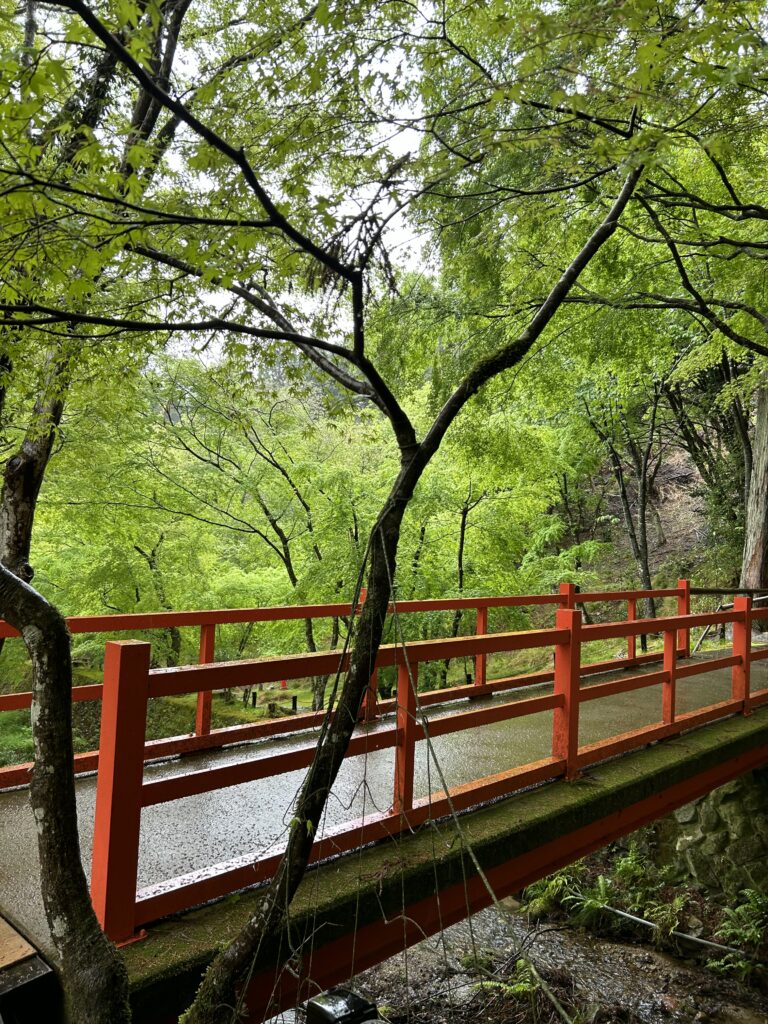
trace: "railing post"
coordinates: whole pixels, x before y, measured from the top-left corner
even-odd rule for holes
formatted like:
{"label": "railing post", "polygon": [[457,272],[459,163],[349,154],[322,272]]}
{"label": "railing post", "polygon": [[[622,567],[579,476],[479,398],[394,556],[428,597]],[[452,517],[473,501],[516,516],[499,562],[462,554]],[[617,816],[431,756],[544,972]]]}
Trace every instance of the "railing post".
{"label": "railing post", "polygon": [[[212,690],[198,692],[195,732],[198,736],[208,735],[211,730],[212,704]],[[200,633],[199,664],[212,664],[215,659],[215,643],[216,627],[214,623],[201,625]]]}
{"label": "railing post", "polygon": [[[487,654],[477,654],[475,657],[475,686],[485,686],[487,675]],[[476,635],[485,635],[488,631],[488,608],[485,606],[478,606],[477,611],[475,631]]]}
{"label": "railing post", "polygon": [[415,691],[418,680],[418,664],[408,665],[403,663],[398,669],[396,726],[397,732],[393,810],[395,814],[405,814],[412,809],[413,803],[416,720],[416,698]]}
{"label": "railing post", "polygon": [[[677,615],[690,615],[691,611],[690,598],[690,581],[686,579],[678,579],[677,585],[679,589]],[[681,658],[690,658],[690,627],[686,626],[678,631],[677,641],[678,649],[678,656]]]}
{"label": "railing post", "polygon": [[581,649],[581,611],[571,608],[559,608],[556,614],[556,628],[568,630],[567,639],[555,646],[554,661],[554,694],[564,696],[563,706],[553,709],[552,756],[566,761],[566,779],[574,779],[578,774],[580,679]]}
{"label": "railing post", "polygon": [[[627,636],[627,661],[634,663],[636,660],[636,650],[637,638],[635,634]],[[637,602],[636,598],[627,598],[627,621],[630,622],[636,621],[637,617]]]}
{"label": "railing post", "polygon": [[99,922],[109,937],[116,942],[126,941],[133,937],[138,869],[142,787],[150,659],[150,643],[129,640],[106,643],[91,879],[91,898]]}
{"label": "railing post", "polygon": [[572,583],[564,583],[560,583],[559,592],[564,599],[560,606],[562,608],[572,609],[575,608],[575,604],[577,591],[577,586]]}
{"label": "railing post", "polygon": [[751,597],[737,596],[734,600],[734,612],[744,613],[744,620],[733,622],[733,655],[740,658],[740,662],[732,667],[732,699],[742,701],[742,710],[744,715],[751,715],[750,698],[751,651],[752,617],[752,604]]}
{"label": "railing post", "polygon": [[378,683],[378,670],[374,669],[369,681],[368,687],[365,694],[360,718],[366,722],[370,722],[376,719],[377,715]]}
{"label": "railing post", "polygon": [[664,631],[663,670],[666,674],[665,680],[662,684],[662,721],[666,724],[672,724],[675,720],[677,658],[678,654],[677,643],[678,632],[674,629]]}

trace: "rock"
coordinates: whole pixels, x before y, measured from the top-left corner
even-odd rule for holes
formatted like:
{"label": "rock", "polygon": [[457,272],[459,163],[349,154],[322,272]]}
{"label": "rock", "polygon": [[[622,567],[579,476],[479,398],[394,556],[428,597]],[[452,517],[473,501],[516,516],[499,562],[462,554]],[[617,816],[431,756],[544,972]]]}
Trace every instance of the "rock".
{"label": "rock", "polygon": [[707,835],[703,840],[700,846],[701,853],[706,856],[715,856],[725,852],[729,847],[731,840],[730,835],[724,831]]}
{"label": "rock", "polygon": [[698,937],[702,935],[704,928],[703,922],[693,914],[686,919],[685,928],[688,933],[693,936]]}
{"label": "rock", "polygon": [[698,820],[702,833],[709,833],[714,832],[723,827],[723,821],[716,809],[715,806],[705,801],[698,810]]}
{"label": "rock", "polygon": [[660,845],[660,860],[664,863],[684,862],[691,878],[711,891],[733,896],[746,886],[768,893],[768,771],[748,774],[721,787],[704,798],[685,805],[657,826],[657,834],[664,840]]}
{"label": "rock", "polygon": [[695,821],[697,817],[697,808],[696,803],[690,803],[682,807],[675,811],[673,816],[678,823],[685,824]]}
{"label": "rock", "polygon": [[755,862],[764,861],[768,854],[761,838],[753,834],[747,834],[744,838],[740,838],[733,841],[726,851],[728,859],[735,865],[745,865]]}

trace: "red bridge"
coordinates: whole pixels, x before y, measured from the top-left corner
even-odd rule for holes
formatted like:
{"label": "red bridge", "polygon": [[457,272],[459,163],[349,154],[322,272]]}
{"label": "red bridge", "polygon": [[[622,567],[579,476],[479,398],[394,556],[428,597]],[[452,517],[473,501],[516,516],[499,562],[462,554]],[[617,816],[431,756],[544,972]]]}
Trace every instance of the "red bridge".
{"label": "red bridge", "polygon": [[[751,599],[737,597],[729,610],[691,614],[691,587],[683,580],[670,590],[584,593],[568,583],[555,595],[399,602],[397,613],[474,609],[475,635],[383,646],[348,757],[357,767],[349,804],[358,811],[371,766],[391,794],[371,812],[363,798],[362,815],[334,811],[315,843],[312,870],[299,893],[289,931],[291,969],[281,971],[285,950],[267,950],[268,967],[251,984],[249,1004],[253,1020],[335,983],[488,904],[505,895],[768,761],[768,648],[752,649]],[[223,663],[213,662],[217,624],[347,616],[355,610],[340,604],[283,608],[70,618],[72,633],[188,627],[200,629],[200,665],[151,670],[149,643],[133,640],[107,642],[103,685],[76,687],[73,699],[102,701],[100,751],[76,755],[77,773],[98,772],[94,803],[92,779],[78,783],[83,852],[92,847],[92,898],[103,927],[125,950],[141,1020],[174,1020],[194,992],[202,967],[258,900],[258,888],[241,896],[235,912],[227,901],[197,911],[195,907],[267,881],[279,860],[279,817],[270,819],[272,847],[254,855],[262,809],[280,794],[287,814],[298,776],[313,760],[313,733],[325,714],[316,712],[212,731],[212,691],[336,673],[345,667],[345,656],[336,651]],[[0,873],[0,909],[45,953],[51,945],[35,893],[35,862],[30,854]],[[210,803],[220,815],[224,789],[258,783],[238,816],[240,854],[201,865],[198,849],[215,829]],[[198,693],[195,734],[145,742],[148,701],[185,693]],[[457,783],[438,787],[424,749],[477,729]],[[420,665],[457,658],[474,659],[473,683],[424,693],[416,690]],[[554,605],[556,622],[548,629],[489,633],[492,609]],[[553,652],[553,668],[505,678],[488,679],[489,656],[538,649]],[[0,794],[0,852],[31,828],[24,791]],[[723,656],[690,658],[690,629],[725,625],[732,627],[732,649]],[[578,604],[622,602],[627,618],[585,626]],[[627,643],[624,658],[584,665],[584,644],[615,639]],[[638,603],[650,597],[672,602],[675,614],[638,620]],[[376,672],[397,667],[397,697],[378,700]],[[30,764],[0,768],[0,786],[17,787],[28,782]],[[637,636],[663,634],[663,650],[638,655]],[[31,694],[0,695],[0,711],[30,707]],[[185,828],[172,831],[186,798],[198,798],[191,813],[180,815]],[[613,723],[619,710],[635,727],[618,731]],[[142,860],[154,858],[149,883],[142,885]],[[179,871],[185,849],[193,868]],[[639,674],[628,671],[655,662],[659,665]],[[497,770],[484,775],[483,759]],[[284,776],[281,790],[269,781]],[[0,636],[15,634],[0,624]]]}

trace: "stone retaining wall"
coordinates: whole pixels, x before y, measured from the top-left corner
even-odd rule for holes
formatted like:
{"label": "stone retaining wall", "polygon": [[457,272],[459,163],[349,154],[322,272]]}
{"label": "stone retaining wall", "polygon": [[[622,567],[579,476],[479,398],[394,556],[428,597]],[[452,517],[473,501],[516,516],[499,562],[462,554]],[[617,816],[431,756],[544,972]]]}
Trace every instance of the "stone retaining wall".
{"label": "stone retaining wall", "polygon": [[731,896],[748,887],[768,894],[768,769],[761,769],[723,786],[703,798],[681,808],[656,826],[661,860],[667,862],[674,861],[687,867],[691,877],[712,892]]}

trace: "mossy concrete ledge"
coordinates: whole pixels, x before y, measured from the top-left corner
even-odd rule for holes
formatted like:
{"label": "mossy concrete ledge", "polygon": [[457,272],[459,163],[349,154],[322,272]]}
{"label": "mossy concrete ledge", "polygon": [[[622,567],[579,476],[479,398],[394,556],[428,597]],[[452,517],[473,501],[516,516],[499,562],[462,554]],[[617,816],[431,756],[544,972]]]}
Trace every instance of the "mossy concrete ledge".
{"label": "mossy concrete ledge", "polygon": [[[303,949],[305,963],[309,935],[315,949],[367,926],[379,926],[435,892],[462,885],[478,873],[467,851],[468,844],[485,872],[492,872],[495,879],[507,877],[510,886],[530,881],[530,855],[547,846],[550,852],[538,875],[551,871],[551,852],[560,848],[567,859],[575,859],[585,850],[573,849],[572,836],[589,832],[595,839],[593,847],[638,827],[631,808],[641,805],[652,808],[657,797],[660,815],[674,809],[663,798],[719,771],[736,773],[745,759],[752,760],[749,769],[768,762],[768,707],[747,717],[737,716],[594,767],[573,782],[555,781],[461,816],[459,823],[448,821],[316,867],[306,875],[291,908],[290,931],[262,950],[257,971],[270,969],[294,951],[294,966],[299,966]],[[130,976],[136,1019],[146,1024],[174,1020],[191,1001],[206,965],[248,919],[259,899],[259,889],[250,890],[149,926],[146,937],[122,950]],[[516,866],[527,854],[528,876]],[[612,824],[601,834],[601,821]],[[691,801],[688,794],[677,805]]]}

